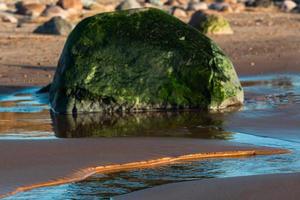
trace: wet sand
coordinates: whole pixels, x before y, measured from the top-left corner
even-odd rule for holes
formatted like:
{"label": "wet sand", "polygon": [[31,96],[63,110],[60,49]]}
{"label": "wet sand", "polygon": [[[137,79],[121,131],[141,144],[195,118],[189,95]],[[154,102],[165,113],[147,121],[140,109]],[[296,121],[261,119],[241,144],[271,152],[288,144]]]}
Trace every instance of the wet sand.
{"label": "wet sand", "polygon": [[255,200],[281,200],[285,199],[294,200],[298,200],[300,195],[299,184],[300,186],[300,173],[293,174],[262,175],[257,176],[241,177],[212,179],[185,182],[169,184],[135,192],[114,198],[116,200],[137,200],[141,199],[146,200],[164,200],[168,199],[177,200],[187,199],[192,200],[206,199],[213,200]]}
{"label": "wet sand", "polygon": [[[205,153],[211,153],[213,157],[215,152],[226,152],[230,151],[228,155],[224,156],[238,155],[231,151],[256,151],[251,153],[265,154],[276,153],[283,153],[286,151],[279,151],[269,148],[250,146],[219,140],[209,140],[178,138],[99,138],[95,139],[64,139],[42,140],[4,140],[0,141],[0,156],[1,160],[0,171],[0,194],[5,194],[13,191],[20,187],[28,186],[52,181],[66,177],[73,177],[78,171],[92,167],[116,164],[120,164],[157,159],[167,157],[176,157],[188,154]],[[83,177],[88,174],[79,174]]]}

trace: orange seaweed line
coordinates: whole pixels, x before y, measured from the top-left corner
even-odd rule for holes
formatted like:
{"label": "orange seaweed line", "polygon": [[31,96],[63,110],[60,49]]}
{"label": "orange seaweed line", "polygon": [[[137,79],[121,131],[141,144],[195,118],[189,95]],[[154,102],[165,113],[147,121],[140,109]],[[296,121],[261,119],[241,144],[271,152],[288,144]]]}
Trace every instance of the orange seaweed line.
{"label": "orange seaweed line", "polygon": [[13,191],[3,195],[0,195],[0,199],[20,192],[24,192],[30,190],[38,188],[58,185],[75,182],[81,181],[89,177],[94,174],[99,173],[110,173],[114,172],[134,169],[143,168],[148,168],[163,165],[170,164],[176,162],[189,161],[193,160],[213,158],[232,157],[253,156],[258,155],[262,155],[281,154],[290,153],[290,151],[285,149],[266,149],[262,150],[256,150],[234,151],[219,152],[201,153],[191,154],[174,157],[167,157],[145,161],[141,161],[122,164],[116,164],[103,166],[91,167],[83,169],[69,176],[51,181],[35,184],[27,186],[18,187]]}

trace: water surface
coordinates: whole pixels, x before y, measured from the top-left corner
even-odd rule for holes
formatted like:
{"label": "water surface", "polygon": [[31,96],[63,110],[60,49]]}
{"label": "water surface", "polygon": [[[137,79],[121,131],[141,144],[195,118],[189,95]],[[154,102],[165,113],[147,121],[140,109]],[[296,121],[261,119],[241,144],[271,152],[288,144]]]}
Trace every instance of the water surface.
{"label": "water surface", "polygon": [[245,93],[245,105],[237,111],[218,113],[181,112],[125,114],[106,115],[98,114],[58,116],[50,113],[45,97],[35,94],[36,88],[19,91],[11,95],[0,95],[0,121],[4,126],[0,126],[0,139],[64,138],[87,137],[184,137],[227,140],[242,143],[290,149],[294,153],[281,155],[260,156],[230,159],[211,159],[179,163],[148,169],[124,171],[110,174],[97,174],[81,182],[36,189],[6,198],[7,199],[40,199],[41,195],[45,199],[108,199],[113,196],[168,183],[200,179],[230,177],[263,174],[300,172],[300,74],[286,74],[278,75],[270,75],[241,78]]}
{"label": "water surface", "polygon": [[31,87],[33,88],[20,89],[15,91],[10,94],[0,94],[0,139],[44,139],[55,138],[52,127],[52,122],[49,116],[49,111],[48,100],[47,95],[37,94],[35,93],[40,89],[37,87]]}

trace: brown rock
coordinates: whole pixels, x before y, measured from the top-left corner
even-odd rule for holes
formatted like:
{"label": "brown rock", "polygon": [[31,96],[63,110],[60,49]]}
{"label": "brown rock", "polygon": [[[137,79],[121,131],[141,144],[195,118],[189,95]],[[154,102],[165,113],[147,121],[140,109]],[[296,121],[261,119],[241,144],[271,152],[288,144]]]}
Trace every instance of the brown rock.
{"label": "brown rock", "polygon": [[233,12],[238,13],[239,13],[245,10],[245,5],[242,3],[239,3],[235,4],[231,4],[231,9],[232,7]]}
{"label": "brown rock", "polygon": [[81,0],[58,0],[57,5],[62,7],[64,9],[72,9],[81,10],[83,7]]}
{"label": "brown rock", "polygon": [[53,18],[51,17],[59,16],[63,18],[66,18],[68,14],[66,11],[59,6],[50,6],[48,7],[43,11],[42,16],[48,17]]}
{"label": "brown rock", "polygon": [[146,8],[159,8],[159,6],[154,4],[148,3],[146,2],[143,6]]}
{"label": "brown rock", "polygon": [[188,5],[189,1],[190,0],[177,0],[177,2],[181,5]]}
{"label": "brown rock", "polygon": [[116,6],[113,4],[105,4],[95,3],[91,5],[89,9],[90,10],[96,11],[101,13],[102,12],[109,12],[114,11],[114,10]]}
{"label": "brown rock", "polygon": [[172,15],[173,15],[178,18],[182,19],[188,17],[188,16],[185,10],[184,10],[180,8],[175,8],[172,13]]}
{"label": "brown rock", "polygon": [[180,4],[175,0],[168,0],[165,4],[165,5],[172,6],[179,6]]}
{"label": "brown rock", "polygon": [[167,0],[160,0],[160,1],[163,5],[167,3],[169,1]]}

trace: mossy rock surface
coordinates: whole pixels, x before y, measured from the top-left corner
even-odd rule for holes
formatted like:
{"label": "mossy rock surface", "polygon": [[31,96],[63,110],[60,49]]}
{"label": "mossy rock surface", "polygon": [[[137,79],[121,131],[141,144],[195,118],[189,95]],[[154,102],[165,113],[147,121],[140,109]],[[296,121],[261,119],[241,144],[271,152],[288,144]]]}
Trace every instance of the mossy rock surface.
{"label": "mossy rock surface", "polygon": [[53,82],[50,88],[50,101],[53,111],[60,113],[91,112],[139,111],[146,110],[189,109],[220,109],[235,104],[241,104],[243,100],[243,91],[235,71],[230,60],[215,43],[195,29],[161,10],[150,8],[146,9],[138,9],[99,14],[85,19],[78,24],[70,34],[63,50]]}
{"label": "mossy rock surface", "polygon": [[201,33],[206,34],[214,34],[218,35],[225,34],[233,34],[233,31],[230,25],[230,24],[223,16],[214,14],[208,14],[202,12],[202,11],[198,11],[194,13],[189,23],[191,25],[200,31]]}

